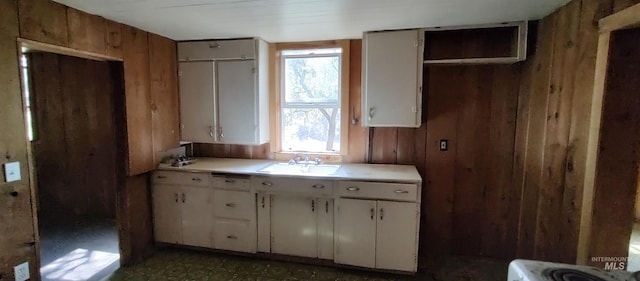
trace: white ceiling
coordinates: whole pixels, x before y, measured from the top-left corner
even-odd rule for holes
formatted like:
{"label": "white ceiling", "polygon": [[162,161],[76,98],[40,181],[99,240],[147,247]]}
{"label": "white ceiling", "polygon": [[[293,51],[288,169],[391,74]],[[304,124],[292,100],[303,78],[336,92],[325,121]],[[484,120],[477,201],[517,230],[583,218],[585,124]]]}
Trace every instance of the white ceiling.
{"label": "white ceiling", "polygon": [[538,19],[547,15],[570,0],[53,0],[68,6],[178,40],[245,37],[260,37],[270,42],[284,42],[355,38],[361,38],[363,31],[476,24]]}

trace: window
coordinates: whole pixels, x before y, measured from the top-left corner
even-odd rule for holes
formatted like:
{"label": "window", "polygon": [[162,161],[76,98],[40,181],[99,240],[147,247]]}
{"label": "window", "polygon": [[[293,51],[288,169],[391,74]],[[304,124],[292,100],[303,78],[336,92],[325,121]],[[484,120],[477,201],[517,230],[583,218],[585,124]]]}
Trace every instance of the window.
{"label": "window", "polygon": [[329,152],[336,153],[340,152],[341,136],[341,96],[342,48],[325,48],[323,49],[289,50],[283,50],[280,55],[281,61],[280,85],[281,135],[281,151]]}

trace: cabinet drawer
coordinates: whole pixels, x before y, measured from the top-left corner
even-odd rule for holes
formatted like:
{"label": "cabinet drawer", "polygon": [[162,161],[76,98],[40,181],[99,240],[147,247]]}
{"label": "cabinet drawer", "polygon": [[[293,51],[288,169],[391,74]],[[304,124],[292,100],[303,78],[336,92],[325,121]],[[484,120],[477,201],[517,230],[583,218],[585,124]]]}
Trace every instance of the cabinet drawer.
{"label": "cabinet drawer", "polygon": [[240,191],[214,190],[213,200],[214,214],[217,217],[223,218],[244,219],[250,220],[255,216],[256,208],[254,196],[252,193]]}
{"label": "cabinet drawer", "polygon": [[338,195],[341,197],[364,198],[383,199],[405,201],[418,201],[418,184],[412,184],[389,183],[373,182],[345,181],[340,181],[338,184]]}
{"label": "cabinet drawer", "polygon": [[197,173],[185,172],[163,171],[154,171],[152,178],[152,183],[157,184],[173,184],[195,186],[207,186],[210,184],[209,179],[210,177],[208,173]]}
{"label": "cabinet drawer", "polygon": [[177,42],[178,58],[180,61],[199,60],[233,59],[255,59],[255,39],[242,39],[238,40],[211,40],[203,41]]}
{"label": "cabinet drawer", "polygon": [[225,250],[254,253],[256,252],[257,240],[256,241],[255,228],[251,228],[249,221],[220,219],[216,219],[214,228],[215,230],[214,238],[215,248]]}
{"label": "cabinet drawer", "polygon": [[232,190],[236,190],[249,191],[250,189],[250,179],[248,178],[233,177],[221,176],[213,176],[212,179],[213,187],[216,189]]}
{"label": "cabinet drawer", "polygon": [[301,193],[317,195],[326,195],[330,196],[333,195],[333,183],[331,180],[309,179],[288,178],[274,177],[254,177],[252,180],[252,184],[256,190],[260,191],[271,192]]}

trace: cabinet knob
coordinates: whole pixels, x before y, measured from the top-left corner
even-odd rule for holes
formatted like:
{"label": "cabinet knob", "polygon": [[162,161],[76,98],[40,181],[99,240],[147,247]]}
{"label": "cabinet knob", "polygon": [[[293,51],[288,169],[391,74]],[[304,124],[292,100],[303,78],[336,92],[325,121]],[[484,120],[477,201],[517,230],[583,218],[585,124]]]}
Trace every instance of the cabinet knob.
{"label": "cabinet knob", "polygon": [[312,187],[316,189],[321,189],[325,188],[325,186],[321,184],[314,184]]}
{"label": "cabinet knob", "polygon": [[354,186],[346,188],[347,191],[358,191],[361,189],[358,187],[352,187]]}
{"label": "cabinet knob", "polygon": [[239,238],[237,236],[233,235],[228,235],[227,238],[232,240],[236,240]]}
{"label": "cabinet knob", "polygon": [[236,207],[236,204],[234,203],[226,203],[225,205],[228,207],[233,207],[231,208]]}
{"label": "cabinet knob", "polygon": [[409,191],[403,190],[395,190],[394,192],[397,194],[405,194],[409,193]]}
{"label": "cabinet knob", "polygon": [[263,184],[261,185],[266,186],[270,186],[274,185],[270,182],[266,181],[261,183]]}

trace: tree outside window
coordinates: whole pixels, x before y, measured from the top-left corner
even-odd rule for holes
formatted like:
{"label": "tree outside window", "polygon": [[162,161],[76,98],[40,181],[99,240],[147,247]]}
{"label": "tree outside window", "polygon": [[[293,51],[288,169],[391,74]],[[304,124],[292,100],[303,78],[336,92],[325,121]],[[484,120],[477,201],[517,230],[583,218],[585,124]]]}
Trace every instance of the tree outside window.
{"label": "tree outside window", "polygon": [[282,82],[281,93],[282,151],[331,152],[340,152],[340,146],[341,64],[341,56],[342,50],[338,47],[328,49],[296,50],[286,50],[281,52],[281,76]]}

